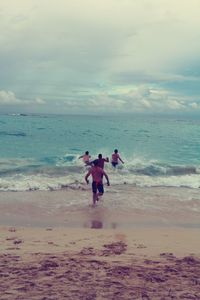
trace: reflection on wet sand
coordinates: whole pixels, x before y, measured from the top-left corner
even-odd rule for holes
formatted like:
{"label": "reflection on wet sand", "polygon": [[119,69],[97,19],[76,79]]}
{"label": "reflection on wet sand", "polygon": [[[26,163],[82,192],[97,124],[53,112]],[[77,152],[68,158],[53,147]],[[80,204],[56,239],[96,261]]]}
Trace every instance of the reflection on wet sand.
{"label": "reflection on wet sand", "polygon": [[87,219],[87,221],[84,225],[84,227],[95,229],[101,229],[105,227],[105,223],[106,214],[107,210],[103,207],[95,207],[95,210],[94,208],[90,210],[85,211]]}
{"label": "reflection on wet sand", "polygon": [[117,227],[117,223],[116,222],[112,222],[111,224],[111,228],[114,229],[118,228]]}
{"label": "reflection on wet sand", "polygon": [[98,229],[107,228],[115,229],[119,227],[119,223],[114,220],[111,218],[110,217],[110,211],[105,207],[96,207],[94,208],[89,210],[85,210],[84,213],[86,221],[83,223],[83,227],[86,228]]}
{"label": "reflection on wet sand", "polygon": [[95,229],[99,229],[103,228],[103,223],[101,221],[97,220],[92,220],[91,223],[91,228]]}

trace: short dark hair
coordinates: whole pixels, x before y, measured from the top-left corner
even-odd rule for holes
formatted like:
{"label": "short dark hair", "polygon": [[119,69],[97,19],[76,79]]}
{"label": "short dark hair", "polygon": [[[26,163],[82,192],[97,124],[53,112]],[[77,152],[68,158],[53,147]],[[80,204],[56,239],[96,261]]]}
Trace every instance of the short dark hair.
{"label": "short dark hair", "polygon": [[86,151],[85,154],[88,155],[89,153],[89,151]]}
{"label": "short dark hair", "polygon": [[118,153],[118,150],[116,149],[113,151],[116,153]]}
{"label": "short dark hair", "polygon": [[98,157],[100,160],[102,158],[102,154],[99,154]]}

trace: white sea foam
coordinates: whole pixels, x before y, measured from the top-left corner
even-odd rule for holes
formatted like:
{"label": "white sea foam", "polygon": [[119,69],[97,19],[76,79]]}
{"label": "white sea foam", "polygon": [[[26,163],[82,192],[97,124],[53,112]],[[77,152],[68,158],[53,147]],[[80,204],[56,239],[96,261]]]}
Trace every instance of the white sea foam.
{"label": "white sea foam", "polygon": [[[51,177],[44,174],[42,175],[25,175],[1,178],[0,179],[0,191],[16,191],[39,190],[56,190],[61,189],[66,187],[79,188],[82,186],[84,187],[85,183],[84,179],[85,173],[79,174],[76,173],[65,176],[61,176]],[[167,177],[163,176],[159,177],[154,177],[143,175],[128,174],[117,172],[107,172],[110,178],[111,185],[118,185],[122,184],[141,187],[163,186],[170,187],[180,187],[199,188],[200,182],[200,174],[193,175],[173,176]]]}
{"label": "white sea foam", "polygon": [[[88,169],[78,157],[79,156],[67,153],[62,157],[48,157],[41,160],[27,159],[10,159],[0,160],[0,191],[15,191],[38,190],[57,190],[66,187],[78,188],[85,185],[84,177]],[[155,160],[148,160],[141,157],[137,157],[130,159],[124,159],[126,164],[120,164],[115,170],[110,163],[105,163],[105,170],[109,176],[111,184],[114,185],[124,184],[134,186],[144,187],[161,186],[199,188],[200,184],[200,170],[199,166],[181,165],[168,165]]]}

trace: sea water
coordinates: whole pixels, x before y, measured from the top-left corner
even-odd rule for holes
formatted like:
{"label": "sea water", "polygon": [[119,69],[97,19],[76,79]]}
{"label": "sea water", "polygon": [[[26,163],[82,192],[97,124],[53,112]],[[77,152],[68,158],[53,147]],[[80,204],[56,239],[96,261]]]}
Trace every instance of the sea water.
{"label": "sea water", "polygon": [[114,169],[110,163],[106,163],[105,169],[110,178],[112,186],[124,184],[141,187],[164,186],[199,188],[200,184],[200,122],[198,118],[174,116],[170,117],[135,115],[100,116],[44,115],[0,115],[0,191],[52,190],[57,190],[66,187],[79,188],[84,185],[84,177],[87,170],[79,156],[88,150],[93,160],[100,152],[105,157],[110,157],[116,147],[125,163]]}

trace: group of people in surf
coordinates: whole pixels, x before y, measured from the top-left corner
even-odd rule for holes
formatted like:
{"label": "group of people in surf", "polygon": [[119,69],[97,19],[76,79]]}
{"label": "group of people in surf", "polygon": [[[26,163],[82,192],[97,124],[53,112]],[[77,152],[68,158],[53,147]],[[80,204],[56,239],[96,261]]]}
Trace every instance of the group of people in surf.
{"label": "group of people in surf", "polygon": [[[88,179],[91,174],[92,178],[92,182],[93,202],[94,207],[96,203],[96,201],[98,201],[100,196],[102,196],[104,192],[103,181],[103,177],[104,175],[107,181],[107,185],[110,186],[109,178],[107,174],[104,170],[104,164],[105,162],[109,162],[109,157],[103,158],[102,154],[99,154],[97,159],[91,161],[91,157],[88,150],[87,152],[86,150],[85,154],[79,157],[80,159],[82,158],[86,166],[91,166],[86,175],[85,176],[85,180],[87,184],[89,184],[89,180]],[[119,164],[119,161],[124,164],[124,162],[121,158],[119,154],[117,149],[115,149],[113,155],[112,153],[111,163],[114,168]]]}

